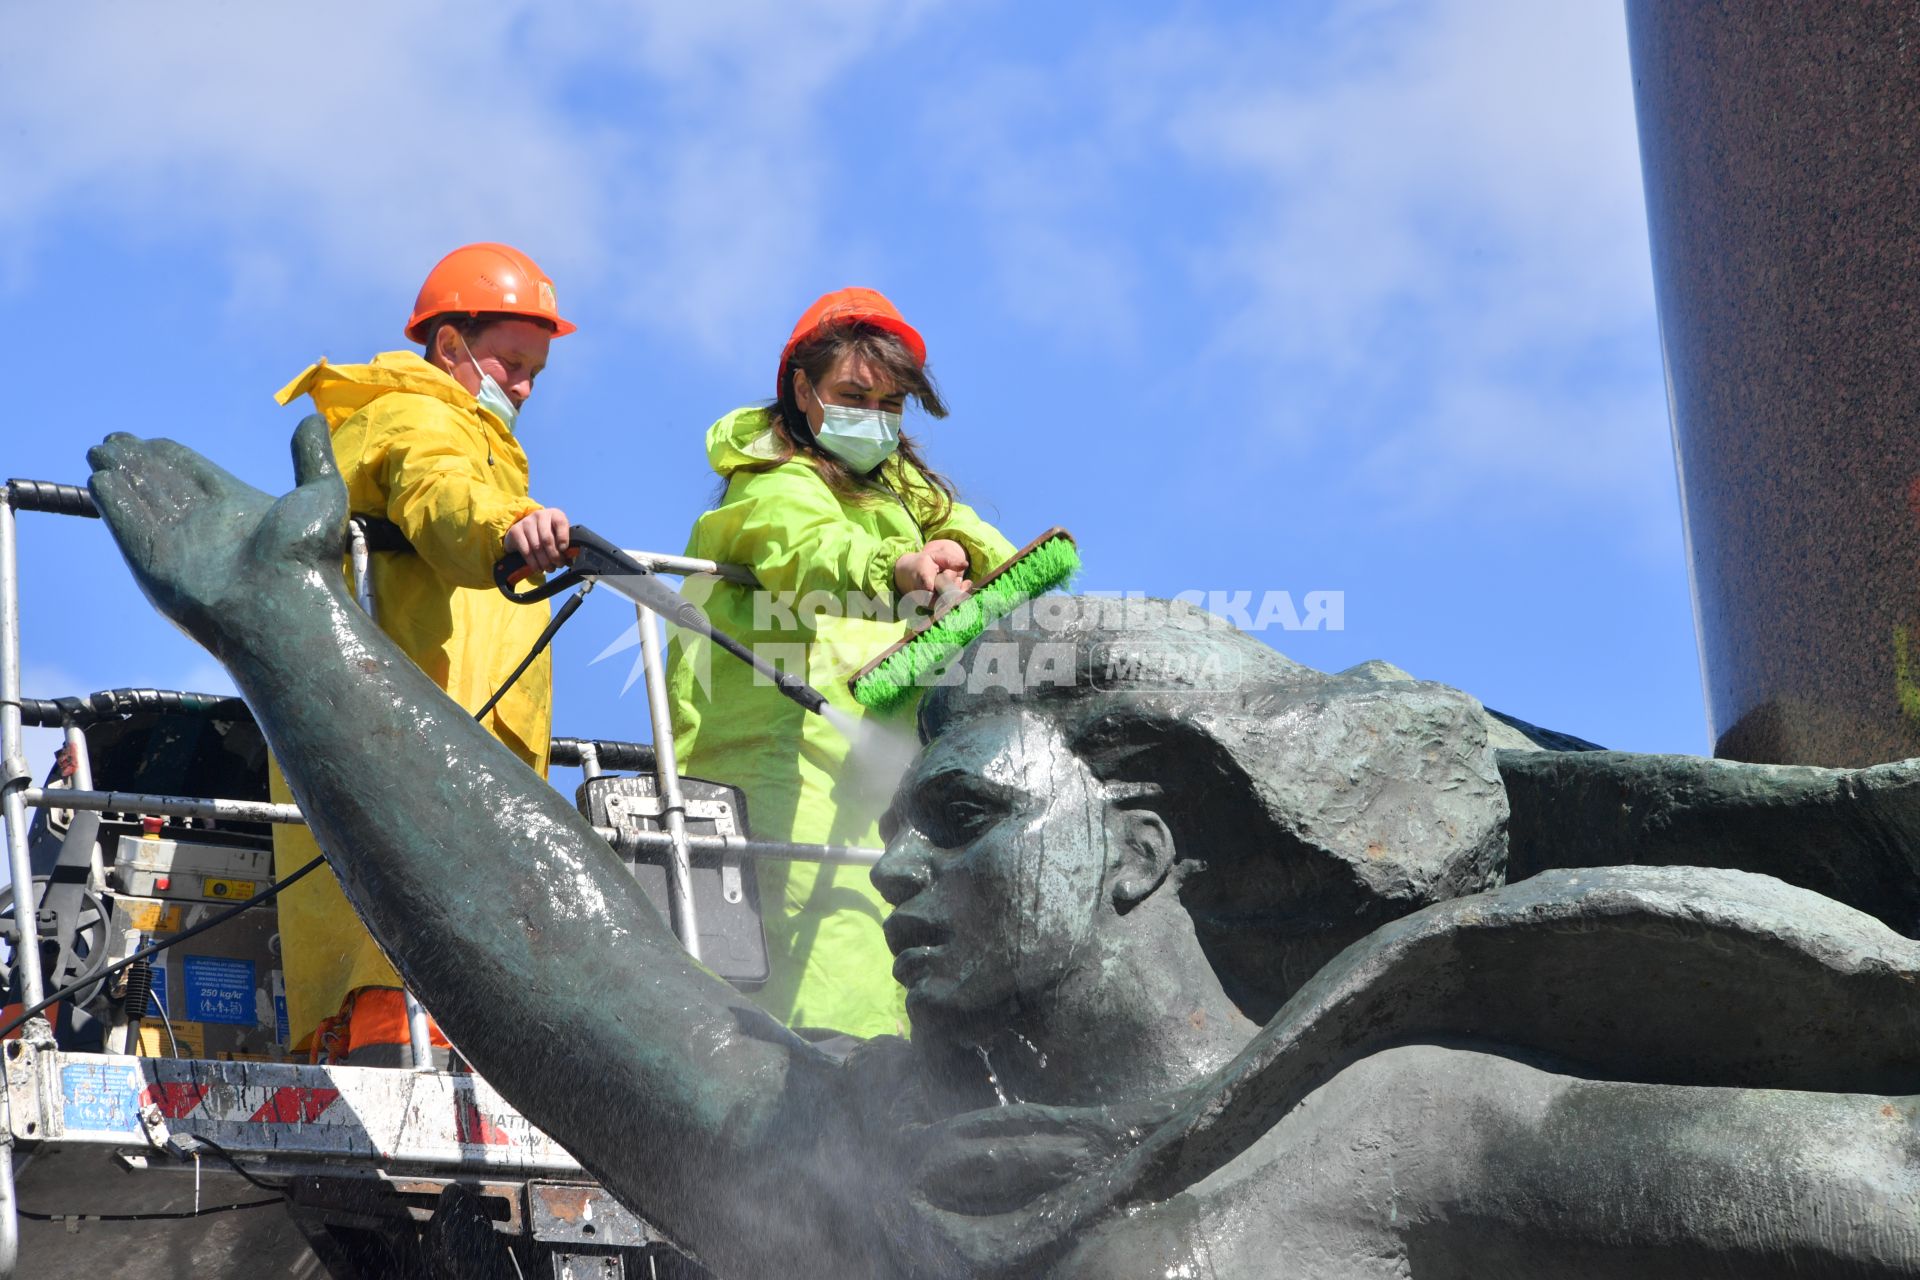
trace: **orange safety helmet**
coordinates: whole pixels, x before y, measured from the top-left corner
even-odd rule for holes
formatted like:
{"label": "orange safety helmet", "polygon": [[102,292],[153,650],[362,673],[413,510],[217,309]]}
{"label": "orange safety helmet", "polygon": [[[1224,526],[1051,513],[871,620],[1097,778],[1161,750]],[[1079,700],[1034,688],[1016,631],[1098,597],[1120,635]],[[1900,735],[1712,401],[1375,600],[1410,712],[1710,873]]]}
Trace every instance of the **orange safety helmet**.
{"label": "orange safety helmet", "polygon": [[409,342],[423,342],[426,323],[436,316],[451,313],[503,313],[544,321],[553,325],[555,337],[575,332],[576,326],[558,316],[552,280],[525,254],[506,244],[483,242],[461,246],[445,256],[430,272],[419,293],[404,332]]}
{"label": "orange safety helmet", "polygon": [[824,294],[810,306],[798,321],[782,353],[777,374],[776,399],[783,393],[789,376],[788,363],[796,347],[820,330],[833,325],[859,322],[869,324],[891,333],[901,339],[918,364],[924,365],[927,357],[926,344],[920,333],[905,321],[896,307],[879,291],[863,287],[847,287]]}

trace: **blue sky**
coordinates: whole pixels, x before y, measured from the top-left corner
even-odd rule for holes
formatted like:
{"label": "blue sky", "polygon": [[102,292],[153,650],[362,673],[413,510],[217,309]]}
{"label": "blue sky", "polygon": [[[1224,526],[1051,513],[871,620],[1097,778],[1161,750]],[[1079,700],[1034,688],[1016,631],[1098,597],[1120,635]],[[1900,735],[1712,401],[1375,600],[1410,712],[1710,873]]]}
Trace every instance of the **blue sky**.
{"label": "blue sky", "polygon": [[[1707,751],[1654,315],[1622,13],[1615,0],[1043,5],[987,0],[732,0],[720,4],[336,3],[325,9],[217,3],[31,5],[14,2],[0,50],[0,313],[8,356],[5,474],[80,481],[85,445],[118,428],[184,440],[265,488],[287,484],[286,441],[300,411],[274,407],[270,393],[316,356],[352,361],[392,347],[425,269],[454,244],[495,238],[521,245],[547,268],[579,333],[560,342],[521,421],[539,498],[628,545],[676,551],[713,492],[702,433],[725,410],[766,397],[785,332],[815,294],[849,282],[882,288],[923,332],[954,416],[919,430],[926,452],[1017,544],[1056,523],[1079,536],[1089,588],[1143,593],[1344,591],[1344,630],[1264,634],[1294,658],[1330,670],[1378,656],[1520,716],[1624,749]],[[23,524],[27,693],[39,697],[117,685],[228,688],[213,663],[146,608],[99,527],[41,517]],[[644,739],[645,704],[623,661],[591,661],[631,620],[601,596],[557,643],[557,729]]]}

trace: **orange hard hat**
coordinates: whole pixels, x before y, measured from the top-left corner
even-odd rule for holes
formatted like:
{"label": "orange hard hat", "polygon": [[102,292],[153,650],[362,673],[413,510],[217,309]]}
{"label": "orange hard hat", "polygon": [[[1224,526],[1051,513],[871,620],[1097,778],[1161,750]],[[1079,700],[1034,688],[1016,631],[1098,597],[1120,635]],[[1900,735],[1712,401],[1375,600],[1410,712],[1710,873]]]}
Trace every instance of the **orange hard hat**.
{"label": "orange hard hat", "polygon": [[847,287],[824,294],[808,308],[796,324],[782,353],[777,379],[777,393],[785,387],[788,377],[788,362],[797,346],[820,330],[834,325],[860,322],[869,324],[893,334],[901,339],[918,364],[924,365],[927,357],[926,344],[920,333],[905,321],[896,307],[879,291],[863,287]]}
{"label": "orange hard hat", "polygon": [[577,327],[558,316],[552,280],[525,254],[506,244],[483,242],[458,247],[437,263],[422,286],[404,332],[409,341],[423,342],[426,323],[436,316],[449,313],[506,313],[551,323],[556,337],[572,333]]}

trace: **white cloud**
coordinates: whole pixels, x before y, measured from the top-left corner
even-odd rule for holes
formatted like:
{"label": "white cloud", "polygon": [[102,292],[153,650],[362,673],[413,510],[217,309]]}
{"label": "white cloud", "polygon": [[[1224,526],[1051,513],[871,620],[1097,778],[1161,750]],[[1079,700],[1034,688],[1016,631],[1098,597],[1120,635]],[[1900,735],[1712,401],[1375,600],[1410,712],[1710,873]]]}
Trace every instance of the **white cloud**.
{"label": "white cloud", "polygon": [[[907,33],[929,5],[846,0],[800,7],[764,0],[720,6],[629,3],[463,5],[441,0],[399,5],[355,0],[315,9],[184,0],[164,5],[81,3],[14,7],[0,72],[0,238],[16,242],[76,216],[110,221],[117,235],[167,240],[211,231],[229,237],[236,307],[335,286],[391,293],[454,243],[490,237],[522,243],[559,279],[563,303],[589,280],[617,298],[640,286],[694,299],[708,340],[760,298],[818,231],[808,147],[837,72]],[[2,265],[15,287],[32,262],[14,251]]]}
{"label": "white cloud", "polygon": [[[1215,251],[1210,264],[1220,278],[1239,271],[1248,297],[1230,330],[1242,354],[1269,353],[1283,365],[1318,367],[1332,395],[1273,425],[1285,439],[1332,423],[1361,437],[1363,464],[1358,476],[1408,512],[1495,493],[1502,513],[1524,517],[1570,497],[1631,504],[1634,525],[1669,527],[1674,516],[1659,383],[1652,375],[1651,291],[1623,15],[1613,4],[1538,5],[1527,0],[1444,0],[1370,12],[1333,39],[1325,68],[1274,88],[1241,80],[1187,99],[1173,130],[1191,161],[1255,180],[1266,190],[1254,219]],[[1369,401],[1390,395],[1397,421]]]}
{"label": "white cloud", "polygon": [[[1335,436],[1355,463],[1342,480],[1395,501],[1407,515],[1493,492],[1500,516],[1526,516],[1571,494],[1602,506],[1627,501],[1646,524],[1670,528],[1673,510],[1624,22],[1617,4],[1506,0],[1348,0],[1314,23],[1289,13],[1238,26],[1194,9],[1156,29],[1109,33],[1065,66],[1003,74],[957,106],[962,116],[935,127],[962,166],[953,188],[973,191],[1006,281],[1059,294],[1055,309],[1095,315],[1096,334],[1136,332],[1159,306],[1206,320],[1183,331],[1163,378],[1170,387],[1233,386],[1258,423],[1256,449],[1295,460]],[[1092,246],[1105,265],[1106,292],[1086,291],[1080,270],[1058,268],[1052,245]],[[1138,193],[1163,219],[1157,227],[1119,232]]]}
{"label": "white cloud", "polygon": [[1194,163],[1253,178],[1266,189],[1245,237],[1265,250],[1251,264],[1261,294],[1252,305],[1268,333],[1281,310],[1304,315],[1280,331],[1318,356],[1357,366],[1377,360],[1382,311],[1398,303],[1442,307],[1478,342],[1512,346],[1549,324],[1561,342],[1609,331],[1650,304],[1642,203],[1622,14],[1611,4],[1540,5],[1524,0],[1442,0],[1396,6],[1392,20],[1353,24],[1330,36],[1318,64],[1274,83],[1243,61],[1225,81],[1185,93],[1172,115],[1171,132]]}

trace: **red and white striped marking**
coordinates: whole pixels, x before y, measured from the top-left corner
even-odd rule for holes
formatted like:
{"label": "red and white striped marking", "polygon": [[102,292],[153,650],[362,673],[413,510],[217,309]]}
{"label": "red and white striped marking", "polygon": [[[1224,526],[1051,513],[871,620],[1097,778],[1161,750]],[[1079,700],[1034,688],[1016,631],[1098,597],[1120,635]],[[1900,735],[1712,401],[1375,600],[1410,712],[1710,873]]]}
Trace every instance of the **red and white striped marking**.
{"label": "red and white striped marking", "polygon": [[[170,1133],[199,1134],[238,1154],[272,1155],[278,1159],[363,1157],[384,1166],[459,1167],[579,1175],[578,1163],[477,1077],[440,1072],[55,1053],[49,1088],[40,1097],[42,1113],[54,1104],[37,1135],[72,1142],[163,1144]],[[16,1136],[26,1117],[16,1109]]]}

